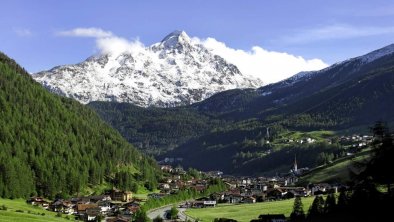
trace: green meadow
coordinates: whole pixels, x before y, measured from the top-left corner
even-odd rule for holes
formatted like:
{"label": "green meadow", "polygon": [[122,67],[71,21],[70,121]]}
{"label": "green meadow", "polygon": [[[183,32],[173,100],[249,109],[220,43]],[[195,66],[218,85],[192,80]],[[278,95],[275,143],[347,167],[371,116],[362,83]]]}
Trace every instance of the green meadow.
{"label": "green meadow", "polygon": [[[46,222],[50,221],[57,222],[61,222],[70,221],[65,217],[68,215],[62,215],[62,217],[57,217],[55,213],[44,209],[40,207],[30,205],[25,202],[25,200],[21,199],[10,200],[10,199],[0,199],[0,222],[31,222]],[[69,218],[73,220],[75,217],[70,215]],[[3,210],[3,205],[8,209]]]}
{"label": "green meadow", "polygon": [[[220,204],[213,208],[186,209],[186,214],[194,219],[198,219],[205,222],[210,222],[217,218],[229,218],[237,220],[239,222],[248,222],[253,219],[257,219],[260,214],[285,214],[286,217],[289,217],[292,211],[294,199],[289,199],[287,200],[275,201],[250,204],[239,204],[235,205],[225,204]],[[306,213],[312,203],[314,197],[307,197],[301,199],[304,206],[304,210]]]}

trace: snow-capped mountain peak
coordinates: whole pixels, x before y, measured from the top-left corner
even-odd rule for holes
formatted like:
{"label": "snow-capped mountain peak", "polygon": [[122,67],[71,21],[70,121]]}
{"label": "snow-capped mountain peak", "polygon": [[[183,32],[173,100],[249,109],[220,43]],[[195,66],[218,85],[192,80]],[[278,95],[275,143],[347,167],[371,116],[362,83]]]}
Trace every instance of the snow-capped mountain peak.
{"label": "snow-capped mountain peak", "polygon": [[161,45],[162,45],[166,48],[173,48],[177,46],[179,43],[180,45],[187,44],[191,44],[191,40],[189,36],[183,31],[176,30],[168,35],[161,41]]}
{"label": "snow-capped mountain peak", "polygon": [[219,56],[213,54],[202,45],[192,42],[189,36],[183,31],[174,31],[165,37],[162,41],[145,48],[140,48],[136,51],[128,51],[118,54],[102,54],[93,56],[78,64],[72,65],[59,66],[47,71],[43,71],[33,75],[34,79],[42,84],[50,90],[56,93],[73,98],[83,103],[88,103],[92,101],[112,101],[132,103],[143,107],[152,106],[168,107],[189,104],[198,102],[218,92],[236,88],[254,88],[262,85],[261,80],[242,74],[235,65],[229,63]]}

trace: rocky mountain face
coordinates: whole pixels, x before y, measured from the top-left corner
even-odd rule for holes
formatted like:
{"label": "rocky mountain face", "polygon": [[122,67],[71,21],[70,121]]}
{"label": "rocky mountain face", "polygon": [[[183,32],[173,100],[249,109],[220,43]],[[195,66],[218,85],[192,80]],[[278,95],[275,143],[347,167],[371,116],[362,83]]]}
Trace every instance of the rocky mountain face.
{"label": "rocky mountain face", "polygon": [[201,101],[216,93],[226,90],[237,88],[253,88],[261,86],[262,82],[258,79],[242,74],[236,66],[225,61],[222,57],[213,54],[202,45],[193,42],[184,31],[175,31],[166,36],[161,42],[145,47],[118,54],[102,54],[90,57],[80,64],[59,66],[47,71],[43,71],[33,75],[33,78],[51,91],[64,96],[73,98],[85,104],[94,101],[110,101],[131,103],[143,107],[155,106],[160,107],[171,107],[190,104]]}

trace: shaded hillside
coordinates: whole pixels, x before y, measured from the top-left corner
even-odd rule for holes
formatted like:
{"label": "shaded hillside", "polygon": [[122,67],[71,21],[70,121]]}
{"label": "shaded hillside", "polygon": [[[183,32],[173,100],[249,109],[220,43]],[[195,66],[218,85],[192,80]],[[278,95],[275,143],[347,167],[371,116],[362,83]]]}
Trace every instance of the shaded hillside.
{"label": "shaded hillside", "polygon": [[[35,82],[27,72],[4,54],[0,53],[0,177],[0,196],[10,198],[25,197],[31,195],[41,195],[52,197],[60,192],[64,195],[77,193],[89,186],[93,186],[106,182],[113,183],[116,187],[128,188],[132,183],[148,181],[155,181],[156,164],[153,160],[143,155],[122,138],[119,134],[105,123],[90,109],[72,100],[54,95],[46,91],[42,86]],[[127,168],[134,169],[134,172],[123,170]]]}
{"label": "shaded hillside", "polygon": [[158,155],[166,152],[175,148],[180,144],[184,143],[190,139],[198,137],[207,133],[212,129],[223,125],[224,121],[215,118],[206,114],[200,113],[194,109],[185,107],[164,109],[162,108],[143,108],[130,104],[124,103],[93,102],[88,105],[96,110],[99,115],[106,121],[113,126],[129,141],[142,150],[148,153]]}
{"label": "shaded hillside", "polygon": [[[308,167],[316,166],[316,158],[320,155],[338,156],[345,151],[335,145],[325,144],[323,139],[321,144],[304,145],[286,144],[281,141],[289,139],[286,134],[295,131],[301,132],[327,130],[344,132],[348,129],[361,129],[365,131],[378,120],[393,122],[394,100],[394,56],[393,52],[394,44],[357,58],[350,59],[319,71],[298,74],[286,80],[257,89],[231,90],[217,94],[199,103],[175,109],[136,109],[127,104],[118,105],[110,104],[92,105],[103,117],[133,143],[132,132],[148,141],[149,146],[143,148],[154,154],[161,154],[158,158],[171,157],[180,157],[184,159],[183,165],[209,170],[214,169],[223,170],[228,173],[246,174],[262,172],[286,172],[290,167],[295,153],[305,157],[303,163]],[[152,126],[154,135],[162,135],[157,138],[139,128],[141,123]],[[142,117],[147,113],[156,117],[152,119]],[[270,132],[269,138],[265,135],[268,127]],[[133,121],[122,121],[122,119],[133,119]],[[180,130],[183,126],[187,130]],[[168,136],[168,132],[175,133]],[[151,152],[156,149],[160,151]]]}

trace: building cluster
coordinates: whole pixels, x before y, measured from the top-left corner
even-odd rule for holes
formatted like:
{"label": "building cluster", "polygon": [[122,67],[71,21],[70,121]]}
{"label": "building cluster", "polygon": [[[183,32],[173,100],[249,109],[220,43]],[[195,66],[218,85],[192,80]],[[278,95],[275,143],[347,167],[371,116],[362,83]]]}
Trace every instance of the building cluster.
{"label": "building cluster", "polygon": [[292,143],[307,144],[315,143],[316,141],[316,139],[311,138],[307,137],[306,138],[296,139],[288,138],[290,139],[283,139],[283,142],[286,143]]}
{"label": "building cluster", "polygon": [[107,191],[102,195],[79,197],[75,197],[68,199],[57,199],[52,202],[47,202],[41,197],[32,197],[26,201],[29,203],[36,206],[40,206],[45,209],[63,214],[72,215],[76,217],[77,219],[87,221],[97,221],[103,218],[107,218],[107,221],[131,221],[131,216],[140,208],[141,200],[132,197],[132,192],[124,191],[113,189]]}
{"label": "building cluster", "polygon": [[369,144],[373,141],[373,136],[367,135],[352,135],[350,136],[342,136],[339,138],[339,142],[341,145],[354,147],[356,148],[360,148],[364,147]]}
{"label": "building cluster", "polygon": [[199,192],[205,191],[208,187],[208,179],[197,179],[192,177],[186,178],[185,175],[187,174],[182,167],[176,167],[174,168],[169,165],[161,165],[161,170],[166,173],[167,173],[159,184],[158,187],[161,193],[153,193],[148,195],[149,198],[153,198],[157,199],[167,195],[174,194],[181,190],[188,188],[189,189],[193,189]]}
{"label": "building cluster", "polygon": [[219,203],[230,203],[234,204],[247,203],[252,203],[285,199],[292,198],[296,196],[303,196],[301,197],[329,193],[336,193],[338,189],[337,186],[331,185],[326,183],[310,185],[307,187],[300,187],[290,186],[289,178],[279,177],[268,178],[264,177],[252,178],[246,178],[224,177],[223,179],[229,188],[227,191],[213,194],[211,196],[211,200],[215,200]]}

